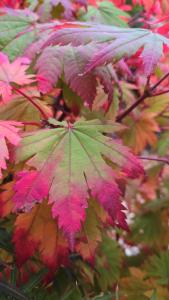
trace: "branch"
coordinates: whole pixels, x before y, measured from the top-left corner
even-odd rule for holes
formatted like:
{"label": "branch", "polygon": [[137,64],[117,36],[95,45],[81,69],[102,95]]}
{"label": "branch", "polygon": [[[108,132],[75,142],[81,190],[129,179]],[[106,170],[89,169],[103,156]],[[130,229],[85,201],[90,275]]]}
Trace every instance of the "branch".
{"label": "branch", "polygon": [[169,158],[167,157],[160,157],[162,158],[158,157],[147,157],[141,156],[138,158],[145,160],[155,161],[164,163],[169,164]]}
{"label": "branch", "polygon": [[48,116],[43,110],[33,99],[33,98],[26,94],[24,92],[17,88],[13,86],[13,89],[18,93],[23,96],[30,102],[35,106],[40,113],[42,117],[46,120],[48,120],[49,117]]}
{"label": "branch", "polygon": [[149,96],[149,94],[145,93],[139,98],[138,99],[138,100],[132,104],[132,105],[116,118],[116,122],[119,122],[120,123],[123,119],[124,118],[139,105],[143,100]]}
{"label": "branch", "polygon": [[[168,93],[168,90],[166,91],[155,94],[153,94],[153,92],[165,79],[169,76],[169,72],[163,76],[157,83],[150,88],[148,90],[147,85],[146,83],[146,86],[145,91],[142,96],[141,96],[127,109],[118,116],[117,115],[116,122],[120,122],[132,111],[141,103],[148,97],[153,96],[153,97],[167,93]],[[149,81],[148,82],[149,84]]]}
{"label": "branch", "polygon": [[150,90],[152,91],[156,89],[169,75],[169,72],[165,74],[154,86],[152,86]]}

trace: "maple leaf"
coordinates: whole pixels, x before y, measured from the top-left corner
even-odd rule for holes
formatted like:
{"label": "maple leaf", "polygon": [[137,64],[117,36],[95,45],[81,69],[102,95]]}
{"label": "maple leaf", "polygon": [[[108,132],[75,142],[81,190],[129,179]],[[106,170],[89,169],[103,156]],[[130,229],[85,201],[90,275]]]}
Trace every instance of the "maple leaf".
{"label": "maple leaf", "polygon": [[139,2],[139,4],[144,6],[145,10],[149,13],[163,15],[165,12],[165,14],[169,12],[169,8],[168,1],[164,0],[147,0],[149,1],[143,0],[133,0],[133,4],[138,4]]}
{"label": "maple leaf", "polygon": [[141,111],[143,112],[139,114],[135,116],[134,115],[134,119],[129,118],[126,120],[126,124],[128,125],[130,121],[130,128],[126,129],[124,136],[123,134],[124,140],[124,142],[133,149],[134,153],[137,154],[144,150],[147,144],[153,147],[157,142],[157,138],[156,133],[160,131],[160,129],[154,117],[156,116],[154,113]]}
{"label": "maple leaf", "polygon": [[103,233],[102,240],[102,241],[98,250],[98,254],[96,257],[96,263],[95,267],[97,271],[97,274],[96,274],[99,286],[105,291],[115,282],[119,279],[120,268],[121,262],[121,252],[117,242],[110,237],[104,234]]}
{"label": "maple leaf", "polygon": [[30,11],[26,10],[13,9],[1,8],[0,11],[0,24],[1,28],[0,45],[0,50],[7,54],[13,59],[17,56],[22,54],[24,49],[30,44],[37,38],[37,28],[35,33],[35,27],[32,27],[32,24],[36,22],[38,18],[38,16]]}
{"label": "maple leaf", "polygon": [[91,60],[86,68],[86,72],[87,72],[100,65],[106,64],[121,58],[125,56],[129,57],[134,54],[140,49],[142,48],[141,56],[143,62],[145,75],[149,75],[153,72],[154,68],[159,60],[163,53],[163,44],[169,45],[169,40],[163,36],[159,34],[157,34],[145,29],[135,28],[121,28],[113,26],[99,25],[91,25],[86,23],[84,26],[83,22],[81,28],[66,28],[58,30],[58,31],[50,36],[48,40],[44,46],[58,44],[65,45],[70,43],[75,46],[88,43],[95,42],[102,44],[102,49],[91,54]]}
{"label": "maple leaf", "polygon": [[169,145],[169,132],[167,131],[166,131],[162,133],[159,140],[158,141],[158,153],[161,155],[159,156],[166,155],[168,153]]}
{"label": "maple leaf", "polygon": [[[142,242],[146,245],[146,243],[151,247],[156,247],[157,249],[164,248],[168,244],[169,240],[168,233],[168,229],[165,222],[168,220],[167,211],[164,210],[169,206],[169,202],[168,198],[166,199],[154,200],[146,203],[141,206],[143,207],[139,207],[139,210],[133,221],[132,228],[132,238],[134,241],[139,243]],[[157,183],[158,185],[159,187],[159,183]]]}
{"label": "maple leaf", "polygon": [[14,8],[16,7],[17,8],[20,4],[21,0],[3,0],[1,4],[0,2],[0,7],[6,6]]}
{"label": "maple leaf", "polygon": [[14,193],[13,188],[14,184],[13,180],[12,182],[10,182],[1,186],[2,191],[0,195],[0,214],[1,218],[5,217],[10,214],[13,210],[13,206],[12,197]]}
{"label": "maple leaf", "polygon": [[161,166],[159,165],[152,167],[146,171],[146,175],[140,187],[140,192],[147,198],[145,199],[149,199],[153,200],[156,199],[157,195],[156,196],[157,192],[160,182],[160,178]]}
{"label": "maple leaf", "polygon": [[[11,120],[27,122],[40,122],[41,118],[41,114],[24,96],[13,94],[10,102],[8,102],[0,107],[0,119],[5,120]],[[42,108],[49,117],[52,117],[52,111],[50,107],[43,101],[40,101],[40,100],[36,98],[41,96],[40,95],[39,91],[34,88],[29,86],[27,89],[20,89],[20,91],[22,91],[33,98],[34,100],[34,97],[36,102]],[[29,129],[34,129],[36,128],[30,125],[26,125],[28,130]]]}
{"label": "maple leaf", "polygon": [[147,266],[148,275],[153,277],[157,278],[159,283],[163,285],[167,285],[168,287],[169,281],[169,251],[167,250],[162,252],[158,255],[154,255],[150,257],[149,262],[150,260],[150,265]]}
{"label": "maple leaf", "polygon": [[[74,18],[75,8],[75,4],[78,4],[82,6],[86,7],[87,3],[87,0],[74,0],[76,1],[70,0],[44,0],[42,4],[38,6],[37,14],[38,13],[40,17],[41,22],[42,21],[47,21],[56,16],[57,15],[62,16],[64,19],[69,20],[73,20]],[[35,8],[38,4],[38,2],[37,1],[35,5],[35,0],[33,3],[33,8]]]}
{"label": "maple leaf", "polygon": [[111,65],[96,68],[93,72],[89,72],[88,74],[83,74],[86,65],[89,61],[91,54],[97,47],[91,44],[85,47],[81,46],[77,47],[65,46],[46,47],[38,59],[35,68],[37,71],[37,78],[39,85],[39,90],[44,93],[50,92],[53,87],[57,82],[60,77],[61,79],[64,74],[64,80],[70,87],[79,96],[91,106],[96,94],[97,80],[95,79],[99,78],[101,83],[104,87],[105,91],[108,95],[109,101],[113,100],[112,99],[113,87],[112,81],[116,79],[116,75],[115,71]]}
{"label": "maple leaf", "polygon": [[20,129],[17,127],[22,125],[22,123],[13,121],[0,121],[0,178],[2,178],[2,169],[6,169],[6,160],[9,159],[9,154],[8,150],[7,143],[8,142],[15,146],[18,145],[19,141],[20,141],[20,137],[18,133]]}
{"label": "maple leaf", "polygon": [[103,24],[121,26],[121,27],[125,27],[127,26],[127,22],[124,21],[121,17],[125,18],[123,19],[128,19],[129,17],[129,15],[125,12],[123,10],[119,9],[111,2],[107,1],[102,1],[104,2],[100,2],[97,7],[89,6],[86,14],[82,14],[81,19],[81,20],[86,21],[90,21],[95,23],[99,23]]}
{"label": "maple leaf", "polygon": [[161,114],[163,115],[167,115],[168,111],[169,101],[169,94],[163,94],[165,95],[161,95],[153,97],[147,98],[145,101],[145,105],[148,107],[144,110],[146,113],[150,113],[150,116],[153,112],[154,116],[160,116]]}
{"label": "maple leaf", "polygon": [[26,58],[22,57],[23,58],[17,58],[14,62],[10,63],[7,56],[1,52],[0,53],[0,94],[2,95],[2,99],[5,103],[9,101],[11,99],[12,93],[12,89],[11,82],[15,83],[19,85],[28,84],[33,82],[32,77],[32,75],[26,75],[25,73],[27,69],[29,66],[30,61]]}
{"label": "maple leaf", "polygon": [[158,211],[158,213],[148,212],[144,213],[146,214],[139,216],[137,213],[137,218],[136,218],[134,223],[132,227],[132,232],[133,240],[136,242],[144,241],[144,242],[149,244],[149,246],[152,245],[158,247],[160,240],[161,235],[162,235],[164,239],[165,236],[162,224],[162,220]]}
{"label": "maple leaf", "polygon": [[101,240],[101,231],[99,227],[99,220],[97,215],[96,214],[95,209],[95,205],[94,201],[91,201],[94,199],[90,199],[90,203],[88,209],[87,207],[86,219],[84,224],[82,227],[80,234],[80,240],[78,243],[77,241],[76,250],[79,254],[80,253],[83,258],[83,259],[88,260],[91,262],[93,262],[96,250],[98,244]]}
{"label": "maple leaf", "polygon": [[[134,268],[135,269],[134,271],[136,272],[131,271],[131,269],[130,268],[131,276],[121,278],[119,288],[126,296],[127,299],[133,300],[137,299],[138,300],[145,300],[149,299],[145,296],[146,291],[150,290],[152,287],[152,285],[148,284],[147,281],[145,281],[143,276],[145,276],[144,272],[141,271]],[[135,274],[132,274],[133,273]]]}
{"label": "maple leaf", "polygon": [[40,130],[34,133],[30,133],[23,137],[22,141],[16,152],[16,162],[28,160],[27,164],[38,171],[31,171],[29,182],[27,173],[17,182],[15,187],[16,193],[14,197],[15,206],[22,209],[29,204],[29,209],[36,201],[40,202],[49,194],[49,202],[53,203],[52,212],[53,216],[58,218],[58,224],[70,238],[80,229],[82,223],[85,219],[85,209],[87,205],[88,188],[92,191],[92,195],[98,199],[98,200],[110,215],[113,223],[126,229],[127,225],[125,219],[124,208],[120,201],[120,190],[115,180],[115,172],[106,163],[102,156],[106,157],[116,165],[120,167],[127,176],[135,178],[142,172],[142,168],[136,158],[131,154],[127,148],[115,140],[100,133],[109,133],[120,129],[119,125],[110,122],[106,125],[102,125],[98,120],[79,122],[72,124],[65,122],[61,122],[51,119],[50,123],[59,128]]}
{"label": "maple leaf", "polygon": [[[58,21],[53,21],[51,25],[51,23],[42,24],[38,23],[38,18],[39,18],[37,14],[28,9],[18,9],[0,8],[0,25],[1,29],[0,42],[0,50],[7,54],[10,58],[12,60],[19,56],[23,55],[30,58],[29,47],[37,53],[39,47],[35,50],[38,44],[44,43],[44,39],[48,37],[48,34],[53,32],[53,28],[55,29],[61,23]],[[36,41],[36,46],[32,43]]]}
{"label": "maple leaf", "polygon": [[[44,22],[45,21],[50,21],[48,20],[52,19],[52,15],[55,15],[55,10],[56,12],[56,14],[63,15],[61,16],[65,18],[63,19],[72,20],[73,18],[73,10],[72,1],[70,0],[46,0],[38,7],[38,11],[37,12],[40,17],[40,20]],[[57,13],[57,8],[59,8],[58,11]]]}
{"label": "maple leaf", "polygon": [[55,270],[58,266],[65,262],[68,254],[68,247],[67,243],[62,234],[58,228],[56,221],[52,218],[51,211],[51,207],[44,201],[43,203],[33,208],[30,212],[24,213],[18,216],[15,223],[15,230],[13,238],[15,244],[15,248],[17,259],[18,265],[20,266],[38,250],[40,254],[42,260],[51,270]]}
{"label": "maple leaf", "polygon": [[60,4],[62,9],[61,14],[63,18],[64,16],[64,19],[71,20],[73,19],[73,8],[72,1],[70,0],[46,0],[42,2],[44,3],[40,5],[38,9],[38,13],[42,21],[47,21],[51,19],[52,17],[52,13],[54,13],[54,9],[56,10],[59,6]]}

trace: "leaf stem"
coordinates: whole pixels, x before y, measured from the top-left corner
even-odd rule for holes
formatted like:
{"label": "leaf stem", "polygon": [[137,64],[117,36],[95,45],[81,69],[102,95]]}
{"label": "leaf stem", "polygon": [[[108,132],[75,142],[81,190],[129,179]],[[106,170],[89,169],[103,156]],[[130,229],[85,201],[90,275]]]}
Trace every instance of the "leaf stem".
{"label": "leaf stem", "polygon": [[48,120],[49,117],[48,116],[38,104],[34,101],[32,97],[24,93],[24,92],[17,88],[13,86],[13,89],[18,93],[23,96],[30,102],[35,106],[40,113],[42,117],[46,120]]}
{"label": "leaf stem", "polygon": [[33,122],[21,121],[23,125],[28,126],[26,125],[35,126],[42,127],[42,124],[39,122]]}
{"label": "leaf stem", "polygon": [[[144,93],[128,108],[118,116],[117,115],[116,122],[120,122],[141,103],[148,97],[153,97],[167,93],[169,91],[166,91],[155,94],[151,93],[169,76],[169,72],[168,72],[155,84],[150,88],[149,89],[147,83],[146,86]],[[149,80],[148,83],[149,85]]]}
{"label": "leaf stem", "polygon": [[115,299],[118,300],[119,300],[119,288],[117,283],[115,291]]}

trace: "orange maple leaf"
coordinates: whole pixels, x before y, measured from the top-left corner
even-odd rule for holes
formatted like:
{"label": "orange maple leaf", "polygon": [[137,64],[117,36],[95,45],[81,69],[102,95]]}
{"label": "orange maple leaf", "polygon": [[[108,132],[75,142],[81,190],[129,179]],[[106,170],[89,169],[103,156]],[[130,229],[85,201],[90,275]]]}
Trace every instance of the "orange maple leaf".
{"label": "orange maple leaf", "polygon": [[56,269],[60,265],[66,263],[68,255],[68,246],[67,242],[58,228],[56,220],[52,218],[51,211],[51,207],[44,201],[43,203],[34,207],[30,212],[19,215],[16,220],[15,225],[15,229],[13,241],[14,241],[15,245],[16,256],[18,265],[20,266],[38,250],[42,261],[49,267],[51,271]]}
{"label": "orange maple leaf", "polygon": [[144,150],[147,145],[153,146],[156,144],[157,140],[156,132],[157,132],[161,131],[155,119],[155,114],[150,112],[148,113],[143,111],[138,115],[133,117],[132,120],[129,116],[126,120],[126,124],[130,126],[124,131],[123,135],[123,139],[126,144],[132,148],[135,154],[137,154]]}
{"label": "orange maple leaf", "polygon": [[6,184],[5,184],[1,187],[2,191],[0,194],[0,216],[1,218],[5,217],[11,213],[13,209],[13,203],[11,199],[13,195],[14,191],[13,190],[14,183],[13,181]]}

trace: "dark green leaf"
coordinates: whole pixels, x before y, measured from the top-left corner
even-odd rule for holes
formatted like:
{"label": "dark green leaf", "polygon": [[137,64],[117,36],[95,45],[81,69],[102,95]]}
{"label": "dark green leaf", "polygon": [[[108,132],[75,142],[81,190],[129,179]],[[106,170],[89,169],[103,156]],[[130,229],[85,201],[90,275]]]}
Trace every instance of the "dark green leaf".
{"label": "dark green leaf", "polygon": [[18,289],[16,287],[5,282],[2,282],[1,280],[0,285],[0,293],[2,292],[7,296],[12,296],[14,299],[19,300],[28,300],[28,298]]}
{"label": "dark green leaf", "polygon": [[37,273],[31,276],[30,280],[22,287],[23,292],[28,293],[26,292],[30,292],[33,288],[37,286],[44,277],[47,274],[48,270],[47,268],[44,268],[42,269]]}

